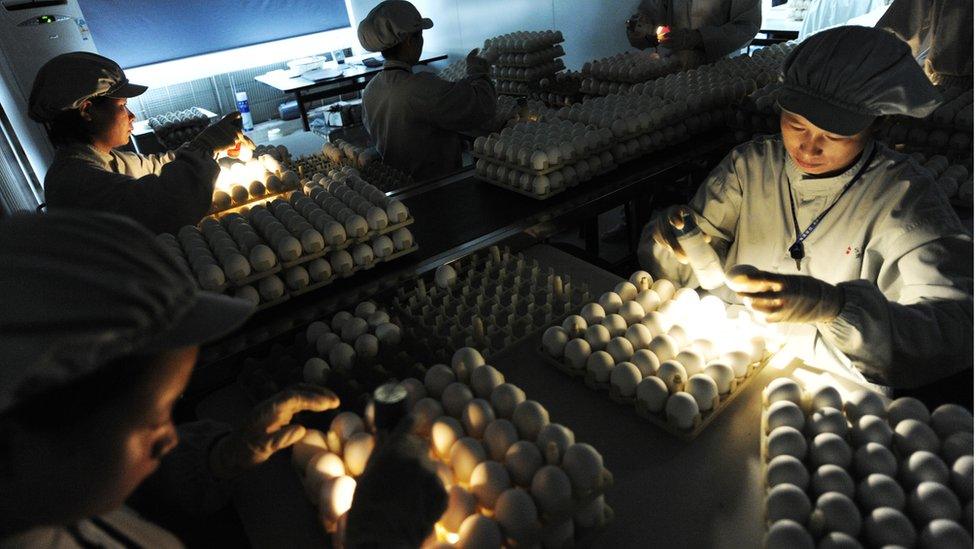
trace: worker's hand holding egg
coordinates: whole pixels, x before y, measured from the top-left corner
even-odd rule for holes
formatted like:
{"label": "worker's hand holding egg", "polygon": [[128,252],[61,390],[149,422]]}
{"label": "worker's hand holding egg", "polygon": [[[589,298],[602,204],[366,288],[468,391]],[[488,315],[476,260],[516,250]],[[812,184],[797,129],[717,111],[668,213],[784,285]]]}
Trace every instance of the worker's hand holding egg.
{"label": "worker's hand holding egg", "polygon": [[[677,240],[675,229],[682,229],[685,224],[684,217],[696,215],[688,206],[671,206],[663,214],[659,215],[655,221],[652,231],[652,236],[655,242],[659,245],[667,247],[673,251],[678,261],[683,264],[687,264],[687,259],[682,248]],[[707,242],[710,238],[703,233]]]}
{"label": "worker's hand holding egg", "polygon": [[766,320],[772,322],[813,323],[831,321],[839,315],[844,303],[843,291],[838,287],[815,278],[803,275],[786,275],[762,271],[747,265],[740,265],[733,268],[727,275],[727,283],[744,301],[750,308],[766,315]]}

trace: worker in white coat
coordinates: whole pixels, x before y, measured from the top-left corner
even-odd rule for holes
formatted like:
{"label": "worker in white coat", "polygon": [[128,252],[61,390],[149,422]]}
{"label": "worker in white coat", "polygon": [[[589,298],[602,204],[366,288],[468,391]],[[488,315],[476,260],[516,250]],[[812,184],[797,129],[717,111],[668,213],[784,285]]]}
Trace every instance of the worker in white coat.
{"label": "worker in white coat", "polygon": [[798,34],[798,39],[802,41],[809,36],[817,32],[838,26],[854,24],[851,20],[860,17],[877,10],[885,10],[891,0],[816,0],[808,10]]}
{"label": "worker in white coat", "polygon": [[656,35],[658,27],[668,27],[670,32],[661,34],[659,45],[671,51],[680,58],[684,67],[689,68],[705,63],[713,62],[747,46],[759,31],[762,19],[761,0],[642,0],[635,15],[628,22],[628,38],[632,46],[642,49],[658,44]]}
{"label": "worker in white coat", "polygon": [[133,218],[154,232],[176,232],[181,226],[197,224],[210,210],[214,186],[219,170],[214,155],[248,139],[243,136],[239,112],[231,113],[205,129],[189,143],[176,150],[159,155],[143,155],[118,149],[129,142],[134,116],[127,108],[127,99],[141,94],[148,88],[130,83],[117,63],[100,55],[86,52],[74,52],[55,57],[40,69],[35,79],[29,101],[29,116],[47,125],[48,133],[57,149],[54,160],[45,177],[45,201],[49,210],[82,209],[115,213]]}
{"label": "worker in white coat", "polygon": [[974,4],[969,0],[895,0],[876,26],[891,32],[908,43],[916,57],[933,83],[943,85],[960,86],[972,88],[973,80],[973,48]]}
{"label": "worker in white coat", "polygon": [[363,105],[365,126],[385,162],[419,180],[429,179],[460,169],[463,149],[460,131],[477,129],[495,115],[496,93],[489,76],[489,63],[474,50],[467,57],[467,77],[453,83],[428,72],[413,72],[423,49],[423,30],[432,28],[434,22],[422,16],[411,3],[404,0],[385,0],[371,10],[358,27],[358,36],[361,44],[367,51],[382,52],[385,60],[382,72],[371,80],[363,92]]}
{"label": "worker in white coat", "polygon": [[688,206],[675,206],[646,227],[638,253],[642,264],[651,272],[694,287],[699,284],[674,234],[691,215],[712,243],[727,274],[736,265],[749,265],[759,270],[736,278],[731,286],[749,306],[790,331],[790,348],[815,365],[837,369],[854,377],[888,387],[915,388],[972,367],[973,331],[972,273],[973,245],[947,200],[924,169],[906,155],[891,150],[872,138],[871,125],[877,116],[890,114],[923,117],[937,107],[941,98],[912,58],[910,48],[892,35],[870,28],[848,26],[817,33],[798,46],[785,62],[783,86],[779,98],[782,135],[763,137],[735,148],[706,179]]}
{"label": "worker in white coat", "polygon": [[[339,407],[339,398],[322,386],[298,385],[274,395],[243,416],[236,426],[208,420],[174,426],[172,410],[190,379],[201,344],[222,336],[241,325],[254,310],[251,302],[198,290],[190,274],[152,234],[129,218],[98,212],[52,212],[42,215],[18,216],[0,221],[0,290],[6,295],[0,317],[0,547],[61,549],[142,547],[171,548],[184,546],[175,535],[141,517],[134,509],[166,510],[202,518],[226,505],[240,476],[306,436],[306,428],[292,419],[301,411],[321,412]],[[353,498],[348,536],[376,547],[419,547],[447,505],[444,488],[426,457],[426,447],[401,428],[379,440]]]}

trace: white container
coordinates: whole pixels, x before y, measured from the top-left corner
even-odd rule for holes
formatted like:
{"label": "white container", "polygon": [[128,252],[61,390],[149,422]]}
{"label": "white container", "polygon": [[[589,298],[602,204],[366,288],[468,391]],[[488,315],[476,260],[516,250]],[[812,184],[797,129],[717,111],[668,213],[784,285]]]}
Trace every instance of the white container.
{"label": "white container", "polygon": [[683,229],[676,229],[676,237],[686,256],[690,265],[695,273],[702,288],[712,290],[723,285],[725,281],[725,275],[719,258],[716,252],[705,240],[704,235],[696,223],[692,215],[685,218]]}
{"label": "white container", "polygon": [[245,91],[236,92],[237,109],[241,114],[244,131],[250,131],[254,129],[253,120],[249,108],[248,98]]}

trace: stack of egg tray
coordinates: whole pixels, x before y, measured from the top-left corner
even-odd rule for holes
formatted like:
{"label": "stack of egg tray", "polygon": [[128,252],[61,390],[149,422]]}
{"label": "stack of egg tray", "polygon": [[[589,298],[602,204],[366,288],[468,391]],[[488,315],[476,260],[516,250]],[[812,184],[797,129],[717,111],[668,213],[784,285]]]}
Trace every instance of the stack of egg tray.
{"label": "stack of egg tray", "polygon": [[[546,200],[570,188],[617,168],[614,159],[610,153],[611,137],[610,130],[600,130],[582,123],[548,119],[535,122],[520,122],[504,129],[502,133],[476,138],[472,154],[476,159],[476,178],[538,200]],[[562,143],[536,149],[534,145],[521,146],[516,142],[524,136],[538,136],[547,134],[558,137]],[[575,132],[580,132],[576,139],[571,140],[566,137]],[[551,158],[559,158],[558,162],[552,162]]]}
{"label": "stack of egg tray", "polygon": [[328,173],[333,169],[348,167],[355,169],[357,174],[374,186],[384,192],[389,192],[408,187],[414,183],[412,177],[386,164],[367,153],[365,157],[358,152],[362,150],[354,147],[337,148],[333,149],[327,146],[322,153],[298,157],[289,164],[302,178],[309,179],[316,173]]}
{"label": "stack of egg tray", "polygon": [[412,339],[425,340],[436,361],[446,361],[443,349],[467,346],[476,348],[488,357],[547,326],[590,298],[585,284],[577,284],[568,276],[557,275],[552,269],[543,270],[535,260],[526,260],[522,255],[494,247],[458,260],[447,266],[457,275],[439,286],[432,276],[418,278],[414,287],[399,289],[392,304],[409,323],[406,327]]}
{"label": "stack of egg tray", "polygon": [[667,57],[661,58],[654,53],[642,52],[624,52],[611,57],[594,60],[583,64],[580,92],[589,95],[602,96],[629,91],[633,85],[667,75],[681,70],[681,63],[674,57]]}
{"label": "stack of egg tray", "polygon": [[[559,548],[591,545],[604,527],[613,519],[614,512],[604,501],[604,493],[613,486],[613,475],[604,467],[602,455],[590,445],[577,441],[573,431],[550,420],[548,412],[540,403],[527,399],[524,391],[510,383],[475,350],[464,347],[453,353],[450,364],[433,365],[424,378],[407,378],[399,382],[415,420],[413,431],[422,441],[449,496],[446,509],[421,547],[530,547]],[[335,416],[321,414],[331,420],[327,425],[311,431],[293,447],[292,462],[303,484],[305,495],[318,509],[319,517],[327,532],[342,537],[343,516],[349,508],[356,481],[374,447],[376,430],[370,404],[361,416],[347,410]]]}
{"label": "stack of egg tray", "polygon": [[148,123],[153,130],[157,138],[164,147],[172,150],[191,140],[210,124],[209,117],[200,110],[194,107],[183,111],[171,112],[149,118]]}
{"label": "stack of egg tray", "polygon": [[540,79],[540,90],[530,93],[529,97],[543,102],[546,106],[556,108],[567,106],[580,102],[584,97],[581,91],[582,79],[581,73],[572,71],[562,71],[549,78]]}
{"label": "stack of egg tray", "polygon": [[[540,353],[551,365],[569,376],[579,378],[590,388],[631,409],[639,416],[672,435],[683,440],[694,440],[754,380],[771,356],[768,347],[775,347],[768,331],[740,306],[726,306],[718,297],[710,296],[700,299],[694,289],[677,289],[670,281],[662,279],[653,282],[647,273],[639,271],[600,297],[599,303],[590,303],[544,332]],[[677,413],[682,405],[692,408],[691,420],[683,424]]]}
{"label": "stack of egg tray", "polygon": [[291,153],[283,146],[273,146],[259,145],[253,150],[242,148],[236,159],[227,156],[217,159],[220,169],[215,185],[210,213],[217,216],[233,212],[240,212],[254,205],[263,204],[285,192],[296,190],[300,187],[300,179],[294,171],[287,168]]}
{"label": "stack of egg tray", "polygon": [[499,94],[528,95],[531,91],[539,89],[539,81],[566,68],[561,58],[565,53],[561,44],[563,37],[561,32],[552,30],[532,32],[520,31],[492,38],[485,41],[483,55],[490,59],[495,58],[490,73],[497,82],[496,90]]}
{"label": "stack of egg tray", "polygon": [[947,549],[972,546],[973,494],[973,414],[961,406],[947,403],[930,411],[924,403],[911,397],[890,399],[846,377],[804,364],[793,364],[784,376],[773,380],[764,390],[760,448],[763,486],[766,492],[764,521],[767,531],[764,546],[770,549],[813,547],[871,547],[894,546]]}
{"label": "stack of egg tray", "polygon": [[938,87],[944,100],[937,109],[928,116],[920,119],[903,116],[890,116],[885,118],[879,132],[879,138],[897,149],[907,153],[920,152],[928,156],[939,154],[947,156],[956,163],[972,164],[973,152],[973,90],[956,87]]}
{"label": "stack of egg tray", "polygon": [[776,93],[781,87],[781,83],[770,83],[748,95],[735,105],[727,121],[727,125],[733,130],[735,142],[739,143],[747,141],[758,135],[776,133],[780,133],[780,110],[776,102]]}

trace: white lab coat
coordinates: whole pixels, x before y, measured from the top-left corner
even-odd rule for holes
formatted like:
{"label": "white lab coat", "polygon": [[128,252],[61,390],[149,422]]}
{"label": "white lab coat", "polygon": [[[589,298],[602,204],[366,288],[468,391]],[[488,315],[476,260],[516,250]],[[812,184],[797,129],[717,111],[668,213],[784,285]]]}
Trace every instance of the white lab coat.
{"label": "white lab coat", "polygon": [[808,36],[826,29],[848,24],[853,19],[864,15],[872,11],[884,8],[888,5],[887,0],[816,0],[808,11],[798,35],[798,39],[802,41]]}
{"label": "white lab coat", "polygon": [[462,142],[458,131],[474,130],[486,122],[495,114],[496,98],[494,87],[487,75],[466,77],[457,82],[450,82],[428,72],[413,73],[410,64],[387,60],[384,65],[384,70],[372,79],[363,92],[363,106],[365,126],[386,163],[410,175],[419,181],[444,175],[461,167]]}
{"label": "white lab coat", "polygon": [[89,144],[77,143],[58,149],[53,163],[45,177],[45,200],[49,210],[70,209],[87,209],[119,214],[133,218],[155,233],[176,232],[181,226],[197,224],[210,210],[214,185],[220,169],[211,155],[185,146],[162,155],[147,155],[115,150],[106,155]]}
{"label": "white lab coat", "polygon": [[[768,271],[812,276],[843,288],[846,302],[838,318],[812,326],[790,325],[789,346],[797,355],[817,365],[890,387],[913,388],[972,366],[973,338],[973,243],[929,173],[908,157],[877,143],[878,151],[859,182],[848,191],[804,243],[806,254],[799,272],[787,250],[796,238],[789,200],[787,178],[792,186],[801,231],[835,199],[870,153],[867,149],[858,164],[839,176],[822,179],[806,177],[789,158],[779,135],[759,138],[734,149],[704,182],[689,205],[702,216],[701,229],[710,234],[726,270],[737,264],[749,264]],[[642,265],[652,273],[686,285],[698,286],[690,267],[678,263],[670,249],[653,243],[649,225],[644,232],[638,252]]]}
{"label": "white lab coat", "polygon": [[967,86],[972,87],[973,69],[973,13],[974,7],[973,0],[895,0],[878,23],[877,28],[888,30],[907,42],[932,82],[938,84]]}
{"label": "white lab coat", "polygon": [[674,29],[696,29],[700,31],[703,41],[703,50],[676,52],[686,67],[690,67],[715,61],[745,47],[756,35],[760,28],[762,19],[761,10],[761,0],[642,0],[638,8],[656,25],[666,25]]}

